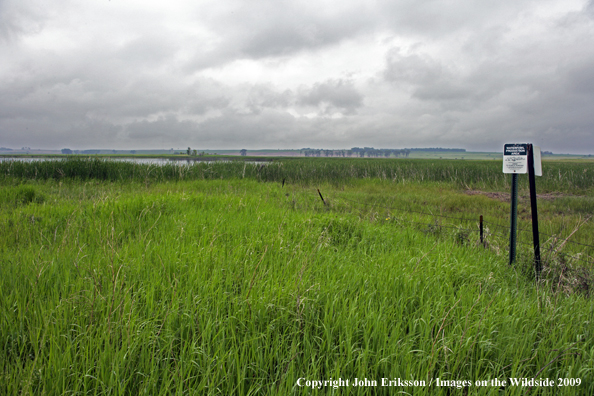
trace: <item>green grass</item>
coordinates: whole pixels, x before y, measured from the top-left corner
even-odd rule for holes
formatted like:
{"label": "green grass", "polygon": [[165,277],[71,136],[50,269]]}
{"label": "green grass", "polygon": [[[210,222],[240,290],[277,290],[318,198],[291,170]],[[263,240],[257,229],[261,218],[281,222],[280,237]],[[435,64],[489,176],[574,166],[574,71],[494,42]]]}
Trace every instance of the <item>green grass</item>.
{"label": "green grass", "polygon": [[[504,241],[493,238],[488,250],[476,243],[476,233],[460,239],[460,229],[432,225],[435,219],[418,211],[475,219],[478,212],[496,220],[508,214],[509,204],[485,196],[464,194],[458,179],[431,180],[454,168],[434,169],[422,161],[416,170],[412,161],[384,168],[374,161],[334,163],[308,160],[261,166],[248,164],[207,164],[170,173],[149,166],[112,168],[99,161],[77,170],[39,164],[36,178],[5,172],[0,193],[0,366],[0,394],[89,394],[93,395],[182,394],[331,394],[332,388],[314,390],[295,385],[300,377],[310,380],[400,378],[410,380],[485,380],[515,378],[581,378],[579,388],[533,388],[528,394],[591,394],[594,390],[593,299],[581,290],[555,287],[548,278],[536,284],[530,273],[529,247],[521,251],[517,267],[508,267]],[[434,385],[417,388],[340,388],[335,394],[462,394],[463,390],[439,388]],[[560,206],[577,213],[565,216],[566,228],[575,215],[589,211],[591,202],[572,195],[542,204],[543,216],[553,221]],[[468,394],[494,394],[498,388],[472,386]],[[458,168],[464,181],[477,187],[482,181]],[[504,394],[524,395],[528,388],[508,386]],[[315,189],[319,188],[328,204],[323,205]],[[384,171],[400,177],[382,177]]]}
{"label": "green grass", "polygon": [[[227,179],[246,178],[261,181],[285,181],[302,185],[328,183],[338,186],[362,179],[377,179],[405,183],[444,182],[468,189],[472,188],[492,191],[509,190],[510,177],[502,172],[501,161],[461,160],[398,159],[298,158],[275,159],[269,163],[263,164],[240,161],[218,162],[202,162],[191,165],[172,164],[156,165],[111,161],[97,157],[87,158],[77,157],[63,160],[34,162],[10,161],[0,163],[0,178],[6,181],[29,180],[65,179],[123,181],[151,182],[205,179]],[[543,167],[543,176],[538,178],[538,192],[562,191],[568,194],[591,194],[594,190],[594,161],[549,161]],[[528,186],[527,176],[519,179],[520,190],[526,190]]]}

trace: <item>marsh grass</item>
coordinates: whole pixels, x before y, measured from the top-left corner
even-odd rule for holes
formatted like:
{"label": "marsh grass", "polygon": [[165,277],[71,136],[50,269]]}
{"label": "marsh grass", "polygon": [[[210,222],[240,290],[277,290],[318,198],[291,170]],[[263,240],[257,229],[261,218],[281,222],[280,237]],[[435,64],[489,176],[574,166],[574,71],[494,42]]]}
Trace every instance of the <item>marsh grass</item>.
{"label": "marsh grass", "polygon": [[[30,180],[64,179],[148,182],[175,181],[203,179],[226,179],[245,178],[271,182],[280,182],[284,180],[290,183],[304,185],[327,183],[337,186],[363,179],[389,180],[402,183],[445,182],[462,188],[495,191],[509,191],[510,176],[503,174],[501,161],[457,160],[353,159],[295,158],[279,159],[266,163],[251,163],[242,161],[198,162],[191,164],[181,164],[175,163],[159,165],[112,161],[98,157],[84,158],[76,157],[70,159],[32,162],[12,161],[0,163],[0,176],[7,180],[21,179]],[[567,194],[584,194],[592,191],[594,184],[594,162],[548,161],[543,167],[543,176],[538,180],[539,192],[562,191]],[[528,185],[527,177],[520,177],[520,189],[527,190]]]}
{"label": "marsh grass", "polygon": [[[460,194],[456,182],[401,182],[376,177],[340,184],[332,180],[314,185],[306,183],[271,183],[285,165],[267,165],[251,177],[219,177],[224,171],[212,167],[212,178],[185,180],[158,179],[156,171],[130,179],[101,180],[79,176],[28,180],[5,178],[0,201],[1,236],[0,311],[1,363],[0,394],[225,394],[328,394],[333,388],[317,391],[296,386],[297,379],[380,378],[486,380],[512,377],[581,378],[579,388],[531,389],[530,394],[590,394],[594,392],[592,335],[593,301],[582,293],[559,290],[546,283],[535,283],[523,268],[530,268],[529,256],[521,250],[517,267],[508,267],[506,253],[476,245],[473,235],[422,214],[396,212],[394,208],[463,216],[458,206],[487,210],[495,217],[505,210],[505,203],[483,197]],[[465,391],[432,387],[420,388],[341,388],[335,393],[392,394],[396,391],[445,395]],[[43,201],[10,199],[31,189]],[[469,394],[492,394],[495,388],[469,388]],[[505,394],[525,394],[526,388],[508,387]],[[315,188],[322,190],[328,205],[322,205]],[[250,164],[240,164],[250,176]]]}

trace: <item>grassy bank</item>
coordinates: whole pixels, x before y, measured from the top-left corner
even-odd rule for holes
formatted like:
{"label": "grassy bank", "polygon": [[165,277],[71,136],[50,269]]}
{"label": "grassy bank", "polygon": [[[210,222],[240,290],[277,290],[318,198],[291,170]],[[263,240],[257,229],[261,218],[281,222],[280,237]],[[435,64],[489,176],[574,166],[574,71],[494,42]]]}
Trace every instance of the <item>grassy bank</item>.
{"label": "grassy bank", "polygon": [[[300,162],[264,165],[245,164],[206,164],[179,170],[183,176],[167,178],[150,166],[100,170],[103,163],[91,163],[72,177],[64,166],[62,177],[38,167],[37,177],[26,179],[12,168],[8,177],[5,168],[0,203],[0,251],[2,263],[0,277],[1,394],[329,394],[331,386],[316,390],[298,386],[298,380],[365,379],[378,381],[378,386],[339,388],[337,394],[392,394],[398,391],[417,394],[493,394],[500,387],[437,387],[434,379],[480,381],[514,378],[580,378],[579,387],[557,388],[507,386],[504,394],[592,394],[593,388],[594,350],[592,340],[593,300],[581,290],[556,288],[547,282],[536,283],[521,267],[530,267],[528,254],[516,267],[509,267],[504,249],[477,245],[475,236],[462,240],[457,229],[431,228],[425,211],[459,217],[482,210],[496,218],[509,209],[504,202],[482,195],[463,194],[459,180],[426,180],[441,173],[423,162],[414,174],[410,168],[380,168],[374,160],[342,169],[330,162]],[[381,378],[426,381],[425,387],[381,387]],[[558,203],[553,201],[542,209],[552,217]],[[389,170],[406,176],[402,179],[380,175]],[[467,181],[482,182],[458,169]],[[317,187],[324,193],[326,204],[317,196]],[[336,178],[350,173],[341,184]]]}

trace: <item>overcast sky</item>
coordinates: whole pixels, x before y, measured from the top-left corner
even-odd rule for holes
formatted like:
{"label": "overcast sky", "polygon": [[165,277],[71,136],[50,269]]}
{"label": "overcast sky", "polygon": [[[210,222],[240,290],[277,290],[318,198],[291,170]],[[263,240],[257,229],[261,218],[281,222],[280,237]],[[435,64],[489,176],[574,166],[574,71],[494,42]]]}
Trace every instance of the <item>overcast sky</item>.
{"label": "overcast sky", "polygon": [[545,150],[561,153],[594,153],[594,0],[312,0],[158,0],[0,0],[0,146],[13,147],[90,149],[95,148],[134,149],[153,148],[246,149],[265,148],[349,148],[355,146],[372,146],[377,148],[458,147],[481,151],[501,151],[504,143],[533,142]]}

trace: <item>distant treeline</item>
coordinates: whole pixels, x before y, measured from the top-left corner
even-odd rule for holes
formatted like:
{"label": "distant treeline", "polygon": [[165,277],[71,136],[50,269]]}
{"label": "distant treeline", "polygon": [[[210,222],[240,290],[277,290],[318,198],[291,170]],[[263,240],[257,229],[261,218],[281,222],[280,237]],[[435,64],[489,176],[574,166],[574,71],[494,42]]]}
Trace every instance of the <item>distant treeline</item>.
{"label": "distant treeline", "polygon": [[466,149],[458,148],[411,148],[407,150],[414,151],[429,151],[448,152],[466,152]]}
{"label": "distant treeline", "polygon": [[60,153],[68,155],[71,154],[83,154],[87,155],[106,154],[136,154],[136,150],[101,150],[97,149],[83,150],[72,150],[68,148],[63,148]]}
{"label": "distant treeline", "polygon": [[466,152],[466,149],[456,148],[421,148],[399,149],[378,149],[371,147],[354,147],[349,150],[330,150],[306,148],[299,150],[307,157],[354,157],[372,157],[376,158],[383,157],[389,158],[390,157],[408,157],[411,151],[449,152]]}
{"label": "distant treeline", "polygon": [[390,157],[408,157],[411,151],[407,149],[376,149],[372,147],[366,147],[362,148],[354,147],[349,150],[336,150],[308,149],[310,148],[299,150],[307,157],[354,157],[366,157],[370,158],[372,157],[376,158],[383,157],[389,158]]}

